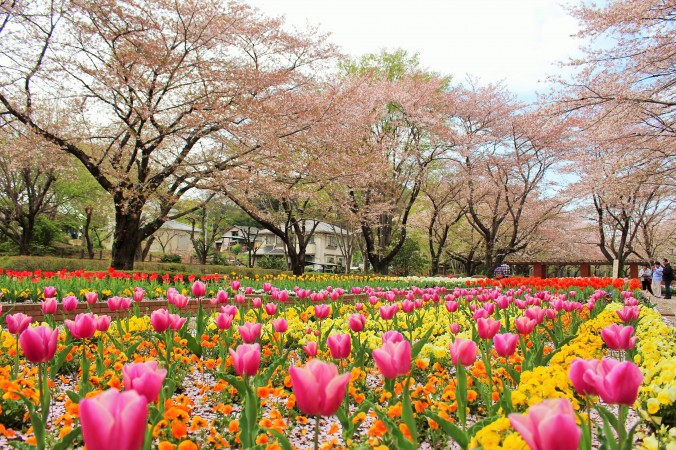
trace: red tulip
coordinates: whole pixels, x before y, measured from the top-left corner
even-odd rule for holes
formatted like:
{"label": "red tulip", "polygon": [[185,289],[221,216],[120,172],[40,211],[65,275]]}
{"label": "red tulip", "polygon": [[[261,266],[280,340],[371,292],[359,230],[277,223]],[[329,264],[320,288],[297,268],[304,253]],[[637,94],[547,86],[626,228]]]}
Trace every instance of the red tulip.
{"label": "red tulip", "polygon": [[33,363],[44,363],[52,360],[56,351],[58,338],[58,330],[53,330],[48,326],[41,326],[33,328],[28,328],[19,336],[19,342],[22,349],[27,360]]}
{"label": "red tulip", "polygon": [[73,311],[77,308],[78,302],[77,298],[74,296],[67,296],[62,299],[62,308],[66,311]]}
{"label": "red tulip", "polygon": [[237,347],[236,350],[228,349],[233,359],[235,371],[239,376],[255,376],[259,368],[260,360],[260,347],[258,343],[253,344],[242,344]]}
{"label": "red tulip", "polygon": [[10,314],[6,316],[6,320],[7,328],[10,333],[18,336],[26,330],[29,326],[33,318],[22,313],[16,313],[14,314]]}
{"label": "red tulip", "polygon": [[465,366],[471,365],[475,362],[478,348],[474,341],[461,338],[457,338],[454,342],[450,344],[450,352],[452,361],[454,365],[458,365],[459,363]]}
{"label": "red tulip", "polygon": [[498,355],[504,357],[511,356],[515,352],[519,337],[517,334],[509,333],[505,333],[503,334],[496,334],[493,338],[494,346]]}
{"label": "red tulip", "polygon": [[569,400],[565,398],[559,399],[550,399],[532,406],[529,410],[528,415],[516,414],[509,414],[509,420],[512,425],[532,450],[577,450],[581,435],[581,430],[577,427],[575,413]]}
{"label": "red tulip", "polygon": [[244,342],[248,344],[252,344],[259,339],[262,327],[262,324],[258,323],[245,322],[243,326],[239,326],[239,332],[241,337]]}
{"label": "red tulip", "polygon": [[373,350],[372,355],[376,364],[385,378],[392,379],[405,375],[410,371],[411,361],[411,347],[409,342],[405,340],[397,343],[389,342],[384,343],[381,348]]}
{"label": "red tulip", "polygon": [[348,357],[350,353],[351,349],[351,338],[350,334],[337,334],[329,336],[327,340],[327,344],[331,353],[332,357],[335,359],[344,359]]}
{"label": "red tulip", "polygon": [[345,395],[346,387],[350,379],[350,373],[338,375],[337,366],[314,359],[302,367],[290,367],[289,372],[292,382],[292,387],[298,407],[306,416],[333,416],[339,408]]}
{"label": "red tulip", "polygon": [[48,315],[52,315],[56,313],[57,311],[57,305],[58,307],[57,300],[54,298],[46,298],[42,303],[42,310],[43,314]]}
{"label": "red tulip", "polygon": [[204,297],[206,294],[206,284],[198,280],[193,283],[192,288],[192,293],[193,297]]}
{"label": "red tulip", "polygon": [[477,329],[479,337],[483,339],[492,339],[496,335],[499,330],[501,325],[499,321],[491,318],[481,318],[477,320]]}
{"label": "red tulip", "polygon": [[121,393],[116,389],[110,389],[95,397],[83,399],[79,405],[79,412],[84,442],[88,450],[140,450],[143,446],[148,416],[148,408],[146,399],[133,390]]}
{"label": "red tulip", "polygon": [[608,348],[615,350],[628,350],[634,348],[636,341],[636,337],[632,337],[635,329],[631,326],[624,326],[617,324],[613,324],[608,326],[601,331],[601,335]]}
{"label": "red tulip", "polygon": [[158,363],[155,361],[147,361],[143,363],[137,363],[127,364],[122,368],[124,386],[126,390],[133,390],[145,398],[148,403],[156,401],[162,389],[163,382],[167,374],[167,369],[158,369]]}
{"label": "red tulip", "polygon": [[65,320],[64,323],[67,326],[74,338],[79,339],[87,339],[93,337],[96,331],[97,324],[97,320],[92,313],[85,314],[77,314],[74,321],[69,320]]}

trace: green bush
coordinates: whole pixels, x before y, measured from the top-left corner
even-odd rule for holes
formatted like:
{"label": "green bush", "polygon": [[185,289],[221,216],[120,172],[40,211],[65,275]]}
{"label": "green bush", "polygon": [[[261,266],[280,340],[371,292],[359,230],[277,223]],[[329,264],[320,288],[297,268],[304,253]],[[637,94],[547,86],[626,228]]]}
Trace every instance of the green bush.
{"label": "green bush", "polygon": [[181,263],[182,261],[181,257],[180,255],[172,254],[165,254],[160,258],[159,262],[162,263]]}
{"label": "green bush", "polygon": [[[83,269],[87,271],[106,271],[110,265],[110,260],[100,260],[76,259],[49,257],[19,256],[0,257],[0,268],[18,271],[34,271],[39,269],[43,271],[58,271],[64,269],[71,271]],[[257,275],[261,277],[265,275],[278,275],[283,271],[271,269],[239,267],[219,265],[194,265],[174,263],[144,262],[136,262],[132,272],[154,272],[162,274],[168,273],[172,275],[179,274],[194,274],[199,275],[216,273],[226,275],[233,275],[242,278],[246,277],[253,278]]]}
{"label": "green bush", "polygon": [[287,269],[286,263],[283,258],[271,256],[263,256],[256,259],[256,265],[262,269],[274,269],[279,271],[283,271]]}

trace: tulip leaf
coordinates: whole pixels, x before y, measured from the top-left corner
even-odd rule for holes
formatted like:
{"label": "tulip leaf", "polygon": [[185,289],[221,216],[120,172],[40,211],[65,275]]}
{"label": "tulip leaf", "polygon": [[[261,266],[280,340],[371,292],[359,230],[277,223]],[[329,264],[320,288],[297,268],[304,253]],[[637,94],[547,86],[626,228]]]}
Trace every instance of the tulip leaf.
{"label": "tulip leaf", "polygon": [[199,357],[201,357],[202,353],[202,348],[200,344],[196,339],[195,337],[188,333],[183,337],[185,338],[187,342],[187,346],[192,353]]}
{"label": "tulip leaf", "polygon": [[596,408],[599,413],[605,422],[609,423],[613,429],[617,430],[618,426],[618,420],[615,414],[607,409],[599,405],[598,404]]}
{"label": "tulip leaf", "polygon": [[289,440],[285,435],[274,429],[268,428],[263,428],[265,431],[271,434],[276,438],[278,443],[282,449],[283,450],[293,450],[293,447],[291,445]]}
{"label": "tulip leaf", "polygon": [[67,391],[66,393],[70,400],[75,404],[79,404],[80,401],[82,397],[73,391]]}
{"label": "tulip leaf", "polygon": [[417,444],[418,437],[417,433],[417,429],[415,421],[413,414],[410,396],[410,378],[405,382],[404,387],[402,403],[402,419],[408,428],[411,434],[413,442]]}
{"label": "tulip leaf", "polygon": [[204,309],[203,309],[201,300],[199,302],[198,312],[196,318],[196,337],[200,339],[205,329],[206,325]]}
{"label": "tulip leaf", "polygon": [[54,358],[50,368],[50,377],[55,378],[61,368],[66,361],[66,359],[72,348],[74,344],[70,344],[58,352]]}
{"label": "tulip leaf", "polygon": [[449,435],[454,441],[464,449],[468,446],[469,442],[468,433],[463,432],[460,428],[448,420],[441,417],[437,414],[426,409],[423,414],[427,417],[435,421],[445,433]]}
{"label": "tulip leaf", "polygon": [[131,357],[135,352],[139,346],[143,341],[140,341],[127,348],[124,352],[127,357],[127,359],[132,359]]}
{"label": "tulip leaf", "polygon": [[77,427],[65,436],[64,436],[62,440],[53,447],[53,450],[66,450],[70,448],[74,440],[78,438],[82,435],[82,431],[80,427]]}
{"label": "tulip leaf", "polygon": [[369,405],[388,429],[390,433],[394,438],[396,443],[396,447],[400,450],[414,450],[418,447],[414,443],[407,439],[394,421],[388,416],[386,412],[379,408],[374,403],[369,402]]}
{"label": "tulip leaf", "polygon": [[244,399],[246,396],[246,386],[243,380],[235,376],[219,372],[218,376],[234,387],[238,392],[241,398]]}
{"label": "tulip leaf", "polygon": [[412,360],[415,360],[421,351],[425,344],[427,344],[434,330],[434,327],[430,327],[430,328],[421,339],[418,340],[412,347],[411,352]]}

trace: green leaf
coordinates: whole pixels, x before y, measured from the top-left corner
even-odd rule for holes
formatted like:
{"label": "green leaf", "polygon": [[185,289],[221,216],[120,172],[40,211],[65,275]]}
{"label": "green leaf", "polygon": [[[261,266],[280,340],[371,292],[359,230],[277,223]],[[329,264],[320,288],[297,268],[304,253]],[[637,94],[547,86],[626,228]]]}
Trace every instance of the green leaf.
{"label": "green leaf", "polygon": [[388,415],[384,411],[377,407],[373,404],[369,402],[371,407],[376,413],[380,419],[387,427],[390,433],[393,437],[399,450],[414,450],[418,447],[412,442],[407,439],[394,421],[390,419]]}
{"label": "green leaf", "polygon": [[196,318],[196,337],[201,339],[201,337],[204,332],[206,325],[205,317],[205,313],[203,307],[202,308],[202,303],[200,300],[199,305],[198,312]]}
{"label": "green leaf", "polygon": [[82,431],[80,427],[77,427],[69,433],[58,443],[53,447],[53,450],[66,450],[71,448],[71,444],[78,438],[82,436]]}
{"label": "green leaf", "polygon": [[618,426],[618,420],[615,414],[607,409],[599,405],[595,405],[597,410],[605,422],[609,423],[612,427],[612,428],[617,430]]}
{"label": "green leaf", "polygon": [[124,352],[125,356],[126,354],[127,359],[132,359],[131,357],[136,351],[139,346],[143,341],[139,341],[126,349]]}
{"label": "green leaf", "polygon": [[231,385],[236,388],[242,399],[246,398],[246,386],[243,380],[235,376],[219,372],[218,374],[219,378],[223,379]]}
{"label": "green leaf", "polygon": [[428,343],[429,339],[434,331],[434,327],[430,327],[430,328],[420,340],[413,345],[411,350],[412,360],[415,360],[422,350],[425,344]]}
{"label": "green leaf", "polygon": [[290,443],[290,442],[286,436],[278,431],[270,428],[263,428],[265,431],[273,435],[277,440],[282,450],[293,450],[293,448]]}
{"label": "green leaf", "polygon": [[451,422],[428,410],[423,412],[424,415],[438,423],[441,429],[447,434],[459,445],[464,449],[466,449],[469,443],[468,433],[463,432],[460,428]]}
{"label": "green leaf", "polygon": [[80,395],[79,395],[73,391],[67,391],[66,393],[67,395],[73,403],[78,404],[80,404],[79,403],[81,399]]}
{"label": "green leaf", "polygon": [[71,350],[74,344],[70,344],[56,354],[53,360],[52,364],[50,368],[50,377],[55,378],[61,368],[64,364],[66,360],[67,356]]}
{"label": "green leaf", "polygon": [[417,430],[416,424],[413,415],[412,407],[410,397],[409,384],[410,381],[405,384],[402,402],[402,419],[408,428],[411,434],[413,442],[417,443],[418,439]]}
{"label": "green leaf", "polygon": [[187,342],[187,346],[193,354],[194,354],[199,357],[201,357],[202,353],[202,348],[199,342],[190,334],[186,334],[184,338]]}

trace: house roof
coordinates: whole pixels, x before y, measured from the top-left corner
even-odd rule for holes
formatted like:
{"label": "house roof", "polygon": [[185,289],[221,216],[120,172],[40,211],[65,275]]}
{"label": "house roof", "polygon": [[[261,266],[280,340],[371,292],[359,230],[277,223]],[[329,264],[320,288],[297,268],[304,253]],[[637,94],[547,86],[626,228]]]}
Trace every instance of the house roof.
{"label": "house roof", "polygon": [[[348,231],[341,228],[337,226],[324,222],[319,222],[315,230],[315,233],[338,234],[348,234]],[[306,220],[305,223],[306,229],[311,229],[314,224],[312,220]],[[264,229],[259,232],[259,235],[266,235],[273,234],[272,232],[266,229]]]}
{"label": "house roof", "polygon": [[[192,226],[173,220],[169,220],[163,223],[161,227],[162,229],[178,231],[185,231],[189,232],[192,231]],[[195,227],[195,231],[202,231],[199,227]]]}

